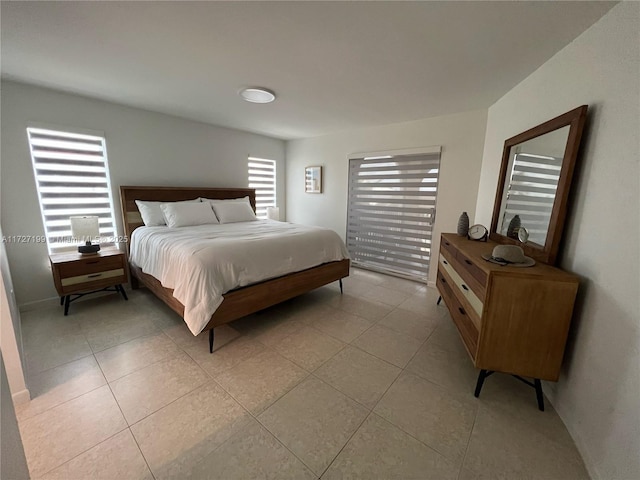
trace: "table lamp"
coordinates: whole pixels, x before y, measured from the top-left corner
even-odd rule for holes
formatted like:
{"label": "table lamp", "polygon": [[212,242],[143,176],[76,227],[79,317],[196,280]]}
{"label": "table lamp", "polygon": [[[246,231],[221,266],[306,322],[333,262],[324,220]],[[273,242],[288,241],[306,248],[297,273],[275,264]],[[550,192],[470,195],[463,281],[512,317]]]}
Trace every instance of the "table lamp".
{"label": "table lamp", "polygon": [[267,207],[267,218],[271,220],[275,220],[279,221],[280,219],[280,211],[279,207]]}
{"label": "table lamp", "polygon": [[98,216],[71,216],[70,219],[71,224],[72,236],[75,239],[86,243],[78,246],[78,252],[85,254],[92,254],[97,253],[100,249],[100,245],[91,243],[94,238],[99,237],[99,221]]}

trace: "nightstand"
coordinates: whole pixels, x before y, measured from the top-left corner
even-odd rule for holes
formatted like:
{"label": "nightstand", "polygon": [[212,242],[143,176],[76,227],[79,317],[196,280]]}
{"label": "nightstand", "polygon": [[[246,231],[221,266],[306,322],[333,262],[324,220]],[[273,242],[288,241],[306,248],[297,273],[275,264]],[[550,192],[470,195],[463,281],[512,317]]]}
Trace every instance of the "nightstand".
{"label": "nightstand", "polygon": [[96,254],[88,255],[83,255],[77,252],[70,252],[51,254],[50,259],[56,289],[61,298],[61,305],[64,305],[64,315],[68,315],[69,303],[85,295],[102,291],[112,291],[119,292],[126,301],[128,299],[122,284],[127,282],[127,264],[125,254],[116,248],[106,248]]}

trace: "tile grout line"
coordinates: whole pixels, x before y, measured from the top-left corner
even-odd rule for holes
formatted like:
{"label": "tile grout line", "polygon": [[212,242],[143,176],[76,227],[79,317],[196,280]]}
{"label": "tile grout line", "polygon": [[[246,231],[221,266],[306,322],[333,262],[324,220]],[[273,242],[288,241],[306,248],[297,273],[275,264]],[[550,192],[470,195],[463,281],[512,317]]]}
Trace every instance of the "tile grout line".
{"label": "tile grout line", "polygon": [[[107,383],[111,383],[126,377],[132,374],[140,371],[146,368],[157,364],[170,358],[170,355],[167,355],[156,360],[144,366],[135,369],[130,371],[125,374],[118,377],[110,380],[107,379]],[[138,337],[128,341],[110,348],[115,348],[125,344],[133,341],[138,340],[143,337]],[[160,331],[161,334],[168,338],[181,350],[179,346],[167,335],[162,331]],[[102,369],[100,362],[96,356],[96,360],[101,369]],[[156,334],[151,334],[143,336],[145,337],[149,337]],[[106,375],[102,372],[106,380]],[[99,353],[106,351],[104,350]]]}
{"label": "tile grout line", "polygon": [[[78,325],[81,334],[92,352],[92,354],[81,358],[85,358],[92,356],[102,375],[105,381],[105,384],[98,387],[75,397],[60,404],[43,411],[42,414],[47,412],[58,406],[62,405],[95,391],[105,386],[107,386],[117,406],[121,413],[123,419],[127,425],[127,427],[115,433],[97,444],[93,445],[67,461],[60,464],[46,472],[42,475],[45,475],[54,470],[69,462],[104,442],[112,438],[116,435],[127,429],[128,429],[128,423],[115,397],[100,365],[89,343],[85,334],[80,325]],[[65,364],[71,363],[70,361]],[[51,368],[57,368],[56,366]]]}
{"label": "tile grout line", "polygon": [[129,428],[126,427],[101,441],[81,452],[76,455],[68,460],[62,463],[39,475],[38,478],[41,478],[59,468],[74,460],[82,455],[86,453],[90,450],[102,444],[123,432]]}
{"label": "tile grout line", "polygon": [[461,461],[459,472],[457,478],[459,480],[462,475],[462,472],[465,467],[464,467],[468,452],[470,445],[472,435],[475,428],[475,423],[476,425],[477,418],[479,411],[479,404],[476,410],[472,426],[469,433],[464,454]]}
{"label": "tile grout line", "polygon": [[[370,414],[374,414],[412,438],[421,444],[433,451],[440,456],[449,461],[454,462],[449,456],[445,455],[430,445],[429,445],[409,432],[408,433],[405,429],[375,412],[375,409],[389,391],[397,382],[403,373],[414,374],[407,370],[405,366],[394,380],[380,397],[372,408]],[[421,345],[411,359],[407,364],[408,365],[422,347],[428,340],[431,335],[421,344]],[[476,412],[474,416],[474,426],[478,410],[476,408]],[[460,469],[462,468],[464,457],[461,462]],[[429,382],[440,387],[440,386],[432,382]],[[468,442],[466,447],[468,450]],[[465,457],[466,455],[466,449],[465,451]],[[473,430],[473,425],[471,430]],[[470,439],[471,432],[469,436]]]}
{"label": "tile grout line", "polygon": [[[333,458],[329,464],[319,477],[322,477],[333,464],[340,454],[349,443],[369,417],[374,414],[374,410],[382,399],[393,385],[397,382],[398,379],[401,375],[405,368],[402,368],[400,372],[380,396],[374,405],[369,410],[367,415],[349,438],[344,444],[337,454]],[[349,396],[343,393],[344,395]]]}
{"label": "tile grout line", "polygon": [[[123,417],[125,418],[125,421],[129,427],[135,425],[168,406],[174,403],[187,395],[192,393],[199,388],[203,387],[210,380],[207,380],[185,393],[176,398],[168,403],[149,413],[143,417],[137,420],[133,423],[129,425],[129,421],[123,413]],[[194,361],[197,367],[208,377],[211,377],[201,366]],[[122,411],[115,395],[112,390],[112,393],[121,411]],[[190,357],[188,358],[193,361]],[[111,390],[111,386],[109,385],[109,386]]]}
{"label": "tile grout line", "polygon": [[[148,462],[141,449],[128,421],[111,387],[110,382],[107,382],[108,387],[115,402],[124,420],[128,430],[136,445],[140,454],[145,462],[146,465],[153,478],[155,479],[155,476],[152,471]],[[102,371],[102,368],[96,358],[96,361],[103,375],[106,380],[106,375],[104,375],[104,371]]]}
{"label": "tile grout line", "polygon": [[[35,372],[28,372],[28,361],[27,364],[27,369],[26,373],[27,379],[27,384],[30,379],[29,377],[33,377],[38,376],[56,368],[62,367],[74,362],[84,359],[88,357],[95,356],[93,352],[82,356],[51,367],[49,367],[43,370]],[[25,353],[25,357],[27,356]]]}
{"label": "tile grout line", "polygon": [[106,378],[105,383],[99,386],[87,391],[77,395],[62,402],[52,406],[30,417],[22,419],[17,422],[22,424],[49,412],[54,409],[66,404],[81,397],[85,395],[93,392],[107,385]]}
{"label": "tile grout line", "polygon": [[[310,373],[303,378],[291,388],[273,402],[263,409],[257,416],[246,407],[231,393],[225,389],[223,385],[219,383],[214,379],[212,380],[230,397],[252,418],[263,428],[281,445],[288,451],[310,471],[318,480],[320,477],[316,475],[314,471],[301,459],[292,451],[272,432],[262,423],[258,417],[260,415],[304,381],[312,375]],[[212,453],[220,448],[230,440],[235,434],[234,434],[209,453]]]}
{"label": "tile grout line", "polygon": [[357,427],[355,428],[353,432],[345,442],[340,449],[331,460],[326,468],[322,472],[319,477],[320,478],[326,473],[345,448],[356,434],[362,427],[362,426],[371,415],[374,411],[368,411],[367,414]]}

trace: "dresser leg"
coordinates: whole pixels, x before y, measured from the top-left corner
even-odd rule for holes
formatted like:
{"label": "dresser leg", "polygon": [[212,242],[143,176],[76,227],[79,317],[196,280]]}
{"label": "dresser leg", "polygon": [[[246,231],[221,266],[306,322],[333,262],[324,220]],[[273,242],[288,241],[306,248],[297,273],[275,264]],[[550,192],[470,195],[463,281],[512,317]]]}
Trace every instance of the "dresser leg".
{"label": "dresser leg", "polygon": [[437,304],[438,306],[441,302],[442,298],[442,296],[439,296],[438,301],[437,299]]}
{"label": "dresser leg", "polygon": [[214,328],[211,328],[209,331],[209,341],[210,353],[213,353],[214,334]]}
{"label": "dresser leg", "polygon": [[342,279],[339,279],[339,283],[341,295],[343,292],[343,284]]}
{"label": "dresser leg", "polygon": [[68,314],[69,307],[70,303],[70,295],[66,295],[64,301],[64,315],[67,316]]}
{"label": "dresser leg", "polygon": [[535,388],[537,401],[539,410],[543,412],[544,412],[544,401],[541,383],[541,379],[534,379]]}
{"label": "dresser leg", "polygon": [[484,381],[487,377],[494,373],[493,371],[482,369],[479,373],[475,390],[474,395],[476,398],[479,397]]}

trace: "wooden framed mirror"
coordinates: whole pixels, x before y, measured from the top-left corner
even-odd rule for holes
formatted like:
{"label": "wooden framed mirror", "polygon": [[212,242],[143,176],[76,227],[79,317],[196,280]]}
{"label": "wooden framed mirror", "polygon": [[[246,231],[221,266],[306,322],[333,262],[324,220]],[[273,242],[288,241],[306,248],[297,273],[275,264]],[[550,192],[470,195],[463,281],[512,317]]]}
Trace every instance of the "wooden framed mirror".
{"label": "wooden framed mirror", "polygon": [[[512,244],[521,246],[526,254],[543,263],[555,264],[566,217],[568,197],[587,112],[588,106],[584,105],[513,137],[505,141],[489,238],[501,244]],[[528,238],[524,243],[519,240],[519,233],[521,239]]]}

